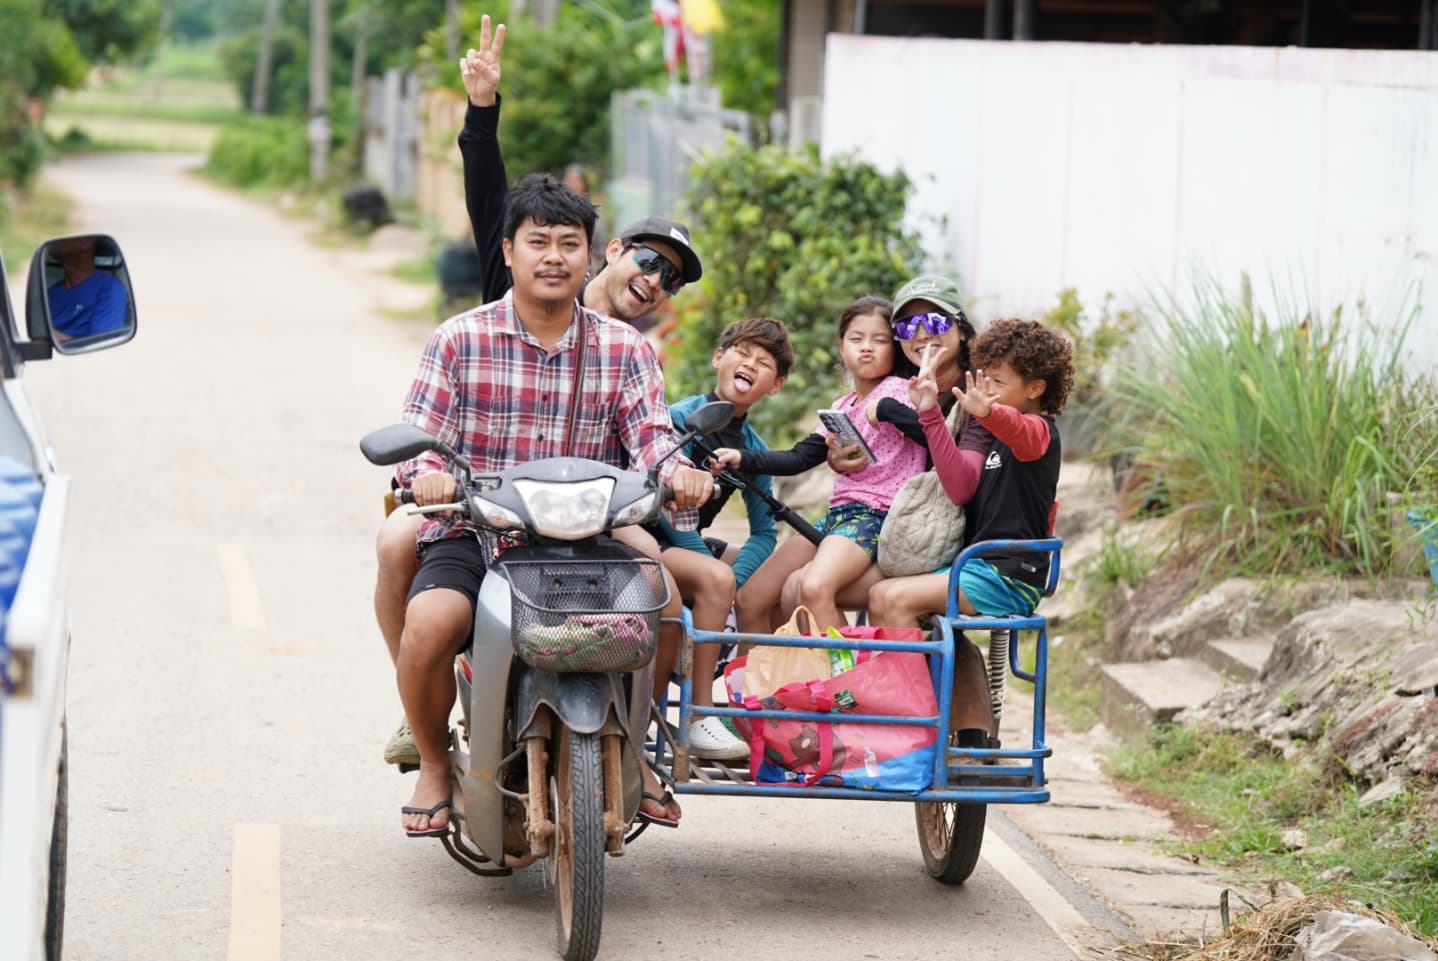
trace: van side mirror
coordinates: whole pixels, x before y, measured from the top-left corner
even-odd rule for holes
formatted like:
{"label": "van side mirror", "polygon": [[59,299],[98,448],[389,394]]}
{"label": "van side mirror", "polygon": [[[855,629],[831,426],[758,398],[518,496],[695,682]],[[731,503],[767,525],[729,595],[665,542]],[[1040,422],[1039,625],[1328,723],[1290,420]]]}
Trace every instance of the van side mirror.
{"label": "van side mirror", "polygon": [[89,234],[51,239],[40,245],[31,259],[26,298],[26,319],[29,344],[21,345],[24,359],[45,359],[52,349],[62,354],[83,353],[115,346],[132,340],[137,328],[137,315],[128,268],[118,243],[109,235]]}

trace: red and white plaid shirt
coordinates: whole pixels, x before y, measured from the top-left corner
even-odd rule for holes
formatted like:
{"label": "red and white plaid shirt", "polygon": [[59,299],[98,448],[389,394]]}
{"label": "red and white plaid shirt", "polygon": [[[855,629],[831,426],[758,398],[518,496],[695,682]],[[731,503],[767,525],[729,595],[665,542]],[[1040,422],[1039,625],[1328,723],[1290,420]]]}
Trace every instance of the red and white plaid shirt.
{"label": "red and white plaid shirt", "polygon": [[[549,456],[579,456],[622,467],[645,471],[673,448],[676,437],[665,398],[662,369],[650,344],[630,326],[576,305],[570,328],[552,348],[546,350],[515,317],[511,292],[502,299],[444,321],[430,337],[403,408],[402,419],[425,430],[468,459],[475,473],[486,473]],[[437,453],[429,452],[397,466],[396,477],[405,488],[421,473],[449,470],[449,465]],[[474,530],[467,520],[428,518],[418,534],[421,544]],[[587,346],[579,399],[573,398],[576,332],[581,309],[587,316]],[[697,523],[697,509],[678,511],[674,526],[691,530]],[[570,408],[576,408],[573,450],[563,450]],[[693,466],[681,455],[674,455],[660,469],[666,480],[677,466]]]}

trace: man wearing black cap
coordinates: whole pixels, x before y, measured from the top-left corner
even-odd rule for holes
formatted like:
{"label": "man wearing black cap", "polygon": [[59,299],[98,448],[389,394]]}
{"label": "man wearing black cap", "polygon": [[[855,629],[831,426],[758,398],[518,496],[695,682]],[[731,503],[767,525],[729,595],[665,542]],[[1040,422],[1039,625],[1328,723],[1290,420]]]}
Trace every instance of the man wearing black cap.
{"label": "man wearing black cap", "polygon": [[[487,14],[482,17],[479,50],[470,49],[459,65],[469,100],[465,122],[458,139],[464,166],[465,199],[483,272],[483,299],[485,303],[500,299],[513,283],[501,251],[504,198],[507,192],[507,179],[498,141],[500,59],[506,26],[496,26],[491,37],[491,21]],[[702,263],[694,251],[687,226],[656,215],[629,225],[604,247],[605,265],[582,289],[578,298],[583,306],[631,324],[654,311],[683,286],[700,280]]]}

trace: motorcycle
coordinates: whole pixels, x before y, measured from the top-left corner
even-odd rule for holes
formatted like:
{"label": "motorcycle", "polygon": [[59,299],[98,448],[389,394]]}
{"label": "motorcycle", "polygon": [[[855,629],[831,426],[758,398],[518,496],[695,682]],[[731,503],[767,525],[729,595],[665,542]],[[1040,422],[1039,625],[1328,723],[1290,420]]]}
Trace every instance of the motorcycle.
{"label": "motorcycle", "polygon": [[[455,451],[415,426],[397,423],[364,436],[360,450],[374,464],[388,467],[434,450],[460,472],[457,501],[413,509],[419,513],[452,512],[468,517],[482,531],[526,541],[499,553],[481,583],[471,640],[455,661],[462,718],[451,732],[452,818],[441,843],[456,861],[479,876],[507,876],[530,855],[543,860],[554,885],[559,953],[568,961],[589,961],[597,954],[602,926],[605,857],[622,855],[640,806],[659,618],[670,597],[659,562],[603,536],[617,527],[653,523],[670,494],[658,480],[658,464],[644,475],[583,458],[550,457],[479,476]],[[729,422],[733,405],[719,400],[697,409],[670,456],[699,434]],[[523,824],[523,844],[506,843],[506,827]]]}

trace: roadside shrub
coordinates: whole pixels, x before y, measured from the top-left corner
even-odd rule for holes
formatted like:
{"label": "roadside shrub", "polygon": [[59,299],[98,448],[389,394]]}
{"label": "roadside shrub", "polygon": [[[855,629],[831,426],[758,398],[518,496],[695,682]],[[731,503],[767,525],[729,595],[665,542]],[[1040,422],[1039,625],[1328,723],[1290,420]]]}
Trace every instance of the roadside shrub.
{"label": "roadside shrub", "polygon": [[1086,457],[1102,444],[1108,424],[1113,418],[1113,399],[1109,389],[1121,352],[1130,344],[1139,324],[1139,316],[1134,310],[1115,308],[1113,294],[1105,295],[1102,306],[1096,314],[1090,312],[1080,300],[1075,288],[1066,288],[1059,293],[1057,303],[1041,316],[1044,323],[1063,332],[1074,344],[1075,382],[1060,423],[1065,459]]}
{"label": "roadside shrub", "polygon": [[901,226],[912,184],[902,172],[886,174],[848,154],[822,161],[815,146],[796,149],[773,145],[756,148],[733,142],[722,150],[705,152],[695,164],[685,210],[706,268],[698,290],[676,298],[677,327],[666,344],[666,378],[672,399],[710,389],[714,380],[709,360],[725,325],[757,314],[781,318],[788,324],[797,360],[781,392],[755,408],[754,423],[772,444],[787,444],[810,432],[817,421],[815,414],[840,392],[840,371],[835,325],[843,307],[866,293],[889,297],[904,279],[919,272],[922,256],[917,236]]}
{"label": "roadside shrub", "polygon": [[1140,357],[1126,365],[1115,388],[1128,415],[1121,437],[1140,469],[1160,479],[1179,520],[1180,551],[1208,564],[1223,560],[1241,572],[1262,575],[1325,571],[1383,576],[1391,569],[1393,541],[1389,493],[1405,491],[1417,475],[1417,465],[1433,458],[1434,432],[1414,429],[1432,404],[1432,380],[1420,380],[1404,371],[1404,342],[1412,318],[1384,327],[1336,309],[1327,317],[1281,304],[1272,317],[1255,306],[1247,277],[1235,292],[1208,281],[1195,289],[1192,306],[1161,304]]}
{"label": "roadside shrub", "polygon": [[238,187],[287,186],[305,183],[309,175],[308,147],[303,120],[295,118],[261,117],[247,117],[225,125],[217,136],[205,166],[207,172],[225,182]]}

